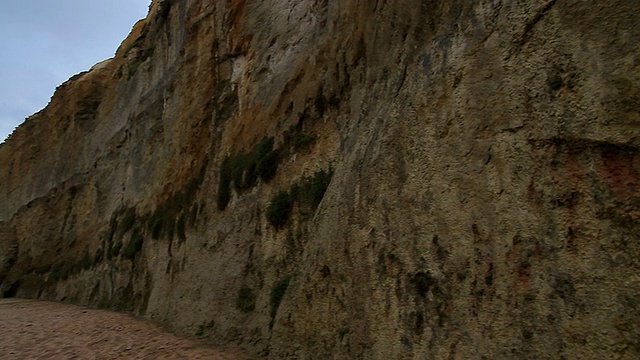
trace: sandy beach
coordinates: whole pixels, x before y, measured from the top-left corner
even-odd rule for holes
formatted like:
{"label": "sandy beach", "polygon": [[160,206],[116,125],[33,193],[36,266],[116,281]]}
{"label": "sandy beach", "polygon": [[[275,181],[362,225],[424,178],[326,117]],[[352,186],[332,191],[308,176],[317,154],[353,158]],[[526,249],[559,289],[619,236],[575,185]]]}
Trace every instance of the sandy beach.
{"label": "sandy beach", "polygon": [[169,333],[154,323],[128,315],[103,310],[91,309],[66,304],[33,300],[13,299],[0,299],[0,359],[192,359],[248,359],[236,351],[220,351],[204,345],[194,340],[181,337]]}

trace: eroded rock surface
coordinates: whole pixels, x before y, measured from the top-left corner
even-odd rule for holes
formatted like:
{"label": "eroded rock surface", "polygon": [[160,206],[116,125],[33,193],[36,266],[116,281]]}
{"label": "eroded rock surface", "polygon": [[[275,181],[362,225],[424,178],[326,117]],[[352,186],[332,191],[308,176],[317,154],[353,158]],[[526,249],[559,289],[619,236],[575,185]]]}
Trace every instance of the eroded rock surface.
{"label": "eroded rock surface", "polygon": [[640,357],[640,69],[640,4],[634,1],[481,1],[366,0],[228,1],[153,1],[148,18],[138,23],[112,59],[63,83],[45,109],[29,118],[0,148],[0,279],[4,295],[59,300],[132,312],[164,323],[181,333],[200,336],[220,344],[237,344],[258,357],[291,358],[634,359]]}

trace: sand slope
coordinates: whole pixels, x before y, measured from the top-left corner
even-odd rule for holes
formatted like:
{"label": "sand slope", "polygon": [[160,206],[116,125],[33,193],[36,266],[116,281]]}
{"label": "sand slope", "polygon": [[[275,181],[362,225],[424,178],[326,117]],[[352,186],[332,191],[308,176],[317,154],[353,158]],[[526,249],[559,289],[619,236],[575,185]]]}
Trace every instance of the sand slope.
{"label": "sand slope", "polygon": [[11,299],[0,299],[0,358],[17,359],[168,359],[247,359],[236,352],[224,352],[210,348],[191,340],[168,333],[156,324],[124,314],[86,308],[65,304],[33,300]]}

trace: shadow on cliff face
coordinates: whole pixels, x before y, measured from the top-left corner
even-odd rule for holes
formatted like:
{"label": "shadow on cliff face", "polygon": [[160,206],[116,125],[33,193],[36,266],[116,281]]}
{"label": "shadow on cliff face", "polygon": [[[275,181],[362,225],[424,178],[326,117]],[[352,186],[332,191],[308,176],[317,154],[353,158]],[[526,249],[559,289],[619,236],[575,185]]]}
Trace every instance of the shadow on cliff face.
{"label": "shadow on cliff face", "polygon": [[21,285],[22,285],[22,281],[18,280],[10,285],[8,289],[3,293],[3,297],[6,298],[12,298],[16,296]]}

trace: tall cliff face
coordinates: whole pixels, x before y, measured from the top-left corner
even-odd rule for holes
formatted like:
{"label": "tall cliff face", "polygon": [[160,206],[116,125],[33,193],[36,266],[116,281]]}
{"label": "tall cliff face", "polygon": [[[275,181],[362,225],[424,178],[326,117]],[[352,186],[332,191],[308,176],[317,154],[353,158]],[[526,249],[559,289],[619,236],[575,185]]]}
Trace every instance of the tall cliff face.
{"label": "tall cliff face", "polygon": [[165,1],[153,1],[148,18],[138,23],[113,58],[62,84],[46,108],[30,118],[0,147],[0,281],[4,295],[62,300],[133,312],[165,323],[180,332],[205,337],[219,344],[239,344],[255,355],[277,358],[637,358],[640,354],[640,89],[640,4],[633,1],[459,1],[455,0],[345,1]]}

